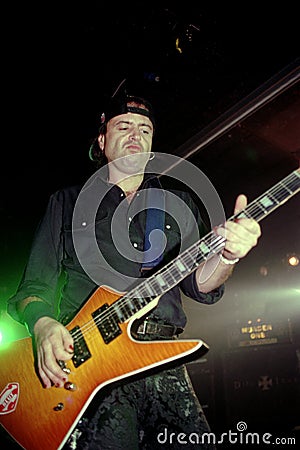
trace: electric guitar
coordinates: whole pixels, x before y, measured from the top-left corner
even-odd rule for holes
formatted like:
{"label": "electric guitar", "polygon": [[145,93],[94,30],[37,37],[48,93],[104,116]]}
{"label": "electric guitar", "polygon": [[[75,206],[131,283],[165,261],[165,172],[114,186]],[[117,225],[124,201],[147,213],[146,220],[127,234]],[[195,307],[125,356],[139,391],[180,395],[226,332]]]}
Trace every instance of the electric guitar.
{"label": "electric guitar", "polygon": [[[11,343],[0,350],[0,423],[16,442],[26,450],[57,450],[63,447],[94,397],[101,389],[112,384],[172,365],[196,359],[204,355],[209,349],[208,345],[201,340],[188,340],[182,339],[146,342],[134,339],[131,332],[133,323],[155,307],[160,297],[196,269],[199,264],[222,250],[225,244],[225,239],[210,232],[153,275],[145,279],[129,292],[121,295],[107,288],[99,287],[67,327],[74,339],[74,357],[63,365],[63,369],[69,373],[69,380],[63,388],[44,389],[37,375],[31,337],[27,337]],[[258,222],[298,192],[300,188],[300,169],[293,172],[228,220],[234,220],[242,217],[253,218]]]}

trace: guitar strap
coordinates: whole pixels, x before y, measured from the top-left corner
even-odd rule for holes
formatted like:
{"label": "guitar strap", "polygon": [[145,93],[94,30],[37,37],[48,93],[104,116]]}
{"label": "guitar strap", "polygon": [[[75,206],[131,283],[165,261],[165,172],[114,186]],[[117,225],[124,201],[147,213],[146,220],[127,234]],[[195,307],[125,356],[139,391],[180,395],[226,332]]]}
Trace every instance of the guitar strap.
{"label": "guitar strap", "polygon": [[[147,200],[146,221],[144,243],[144,259],[141,270],[144,271],[151,269],[161,262],[163,258],[164,240],[165,200],[164,190],[162,189],[151,188],[147,190]],[[150,243],[150,235],[152,231],[151,239]]]}

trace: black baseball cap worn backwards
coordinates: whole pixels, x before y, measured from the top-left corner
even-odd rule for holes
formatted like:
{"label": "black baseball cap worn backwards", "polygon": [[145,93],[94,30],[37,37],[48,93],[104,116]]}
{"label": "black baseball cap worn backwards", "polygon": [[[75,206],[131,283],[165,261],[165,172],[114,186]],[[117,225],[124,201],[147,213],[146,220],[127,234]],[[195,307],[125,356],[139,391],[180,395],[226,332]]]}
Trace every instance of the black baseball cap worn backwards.
{"label": "black baseball cap worn backwards", "polygon": [[137,96],[129,95],[125,93],[124,94],[111,98],[105,110],[101,115],[101,126],[106,123],[112,118],[122,114],[131,113],[139,114],[148,117],[151,121],[155,128],[155,123],[154,114],[152,106],[148,101],[141,97]]}
{"label": "black baseball cap worn backwards", "polygon": [[[148,117],[152,123],[154,129],[155,131],[155,121],[153,108],[150,102],[142,97],[138,96],[130,95],[125,91],[120,92],[120,89],[115,96],[114,94],[109,100],[101,115],[99,129],[99,133],[104,132],[106,126],[110,119],[117,116],[128,113],[132,113],[142,115]],[[99,156],[99,148],[97,138],[95,138],[89,150],[89,156],[92,161],[97,161]]]}

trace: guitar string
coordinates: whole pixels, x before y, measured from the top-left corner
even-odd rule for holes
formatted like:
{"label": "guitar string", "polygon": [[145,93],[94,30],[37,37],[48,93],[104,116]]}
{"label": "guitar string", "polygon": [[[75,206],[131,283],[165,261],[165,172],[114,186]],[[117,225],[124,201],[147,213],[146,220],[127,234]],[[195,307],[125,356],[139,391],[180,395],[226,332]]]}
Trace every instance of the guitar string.
{"label": "guitar string", "polygon": [[[232,216],[226,220],[231,221],[244,214],[250,213],[250,217],[257,220],[262,218],[274,210],[274,203],[272,203],[272,208],[268,211],[260,202],[265,198],[271,195],[273,196],[284,195],[283,200],[293,195],[297,193],[297,181],[299,184],[299,169],[298,169],[259,197],[248,205],[245,209]],[[114,316],[118,319],[118,313],[115,311],[117,306],[120,311],[132,301],[132,297],[134,293],[141,293],[144,285],[150,285],[151,289],[157,283],[156,279],[159,274],[163,277],[168,275],[168,269],[174,267],[174,261],[172,261],[159,271],[149,278],[144,280],[138,287],[125,294],[114,302],[109,308],[113,308],[113,312],[105,310],[101,312],[95,317],[82,326],[79,330],[75,331],[72,335],[75,341],[79,337],[95,329],[100,322],[105,320]],[[220,250],[220,243],[223,244],[226,240],[220,237],[216,238],[214,231],[210,231],[205,237],[194,244],[175,259],[175,261],[187,257],[196,261],[199,256],[199,249],[203,259],[207,259],[206,255],[199,248],[199,244],[204,243],[210,248],[208,253],[210,256]],[[197,268],[197,264],[195,267],[189,269],[183,278]],[[282,199],[281,198],[275,206],[280,206]],[[174,283],[175,286],[178,282],[178,278]],[[147,293],[146,288],[144,288],[144,292]],[[286,192],[290,194],[286,197]],[[140,300],[140,299],[135,296],[135,299]],[[211,245],[212,237],[214,240]],[[167,281],[167,285],[171,284]],[[173,287],[172,285],[168,290]],[[289,189],[287,186],[289,183]],[[291,182],[296,184],[291,184]]]}

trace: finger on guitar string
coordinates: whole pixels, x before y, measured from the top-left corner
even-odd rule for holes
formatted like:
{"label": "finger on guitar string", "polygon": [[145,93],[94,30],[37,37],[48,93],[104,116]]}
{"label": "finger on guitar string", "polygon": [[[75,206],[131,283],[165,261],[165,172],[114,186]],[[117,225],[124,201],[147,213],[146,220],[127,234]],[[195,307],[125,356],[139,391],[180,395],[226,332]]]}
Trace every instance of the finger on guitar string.
{"label": "finger on guitar string", "polygon": [[68,330],[61,323],[49,317],[42,317],[37,322],[34,329],[35,342],[36,346],[37,358],[39,374],[45,387],[50,387],[54,385],[57,387],[62,387],[68,378],[59,361],[67,361],[71,359],[73,355],[73,339]]}

